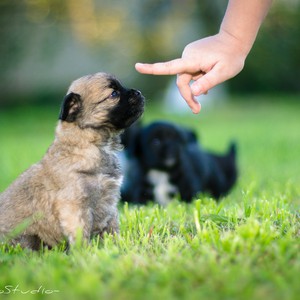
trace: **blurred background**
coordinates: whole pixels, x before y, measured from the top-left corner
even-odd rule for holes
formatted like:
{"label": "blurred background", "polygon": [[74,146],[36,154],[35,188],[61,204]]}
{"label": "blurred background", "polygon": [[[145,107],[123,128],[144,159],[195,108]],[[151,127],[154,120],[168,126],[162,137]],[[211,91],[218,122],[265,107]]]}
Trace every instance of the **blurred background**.
{"label": "blurred background", "polygon": [[208,96],[199,96],[203,109],[199,115],[192,114],[178,92],[175,82],[175,76],[155,76],[138,74],[134,68],[135,62],[158,62],[180,57],[185,46],[194,40],[217,33],[227,5],[227,0],[128,0],[124,1],[84,0],[0,0],[0,190],[4,189],[27,167],[40,159],[53,139],[53,130],[56,123],[60,105],[70,83],[78,77],[100,71],[114,73],[126,86],[140,89],[147,99],[143,122],[161,119],[171,121],[195,129],[203,149],[225,152],[231,139],[237,141],[240,176],[237,192],[263,193],[267,189],[289,192],[289,197],[299,203],[300,174],[299,170],[300,136],[300,0],[274,0],[271,10],[262,26],[254,47],[248,57],[244,70],[236,77],[209,91]]}
{"label": "blurred background", "polygon": [[[130,0],[125,1],[83,0],[0,0],[0,86],[1,92],[0,107],[9,106],[22,103],[60,103],[71,81],[83,75],[100,71],[113,73],[126,85],[140,89],[149,100],[156,101],[163,99],[167,102],[179,97],[174,77],[142,75],[135,71],[134,66],[135,62],[156,62],[180,57],[185,45],[197,39],[217,32],[228,1],[212,0]],[[247,60],[246,66],[241,74],[211,92],[212,97],[226,99],[233,94],[282,93],[294,94],[300,92],[300,0],[278,0],[273,3],[272,9],[262,27],[254,47]]]}

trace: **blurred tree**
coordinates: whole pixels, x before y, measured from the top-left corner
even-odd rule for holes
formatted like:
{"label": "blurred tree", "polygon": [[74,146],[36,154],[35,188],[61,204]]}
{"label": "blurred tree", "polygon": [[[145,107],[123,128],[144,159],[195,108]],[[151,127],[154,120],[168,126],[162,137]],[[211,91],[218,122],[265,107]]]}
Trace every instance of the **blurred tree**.
{"label": "blurred tree", "polygon": [[[10,102],[12,98],[27,99],[33,93],[46,94],[52,91],[61,95],[71,80],[84,74],[102,70],[113,73],[131,85],[141,89],[148,99],[158,99],[171,78],[168,77],[141,75],[134,70],[134,63],[138,61],[151,62],[169,60],[180,56],[185,45],[192,41],[217,32],[228,1],[212,0],[129,0],[125,1],[83,0],[0,0],[0,86],[2,94],[1,102]],[[262,27],[254,47],[247,60],[246,66],[241,74],[227,83],[233,92],[268,92],[277,91],[300,92],[300,62],[300,0],[276,0]]]}
{"label": "blurred tree", "polygon": [[274,92],[286,92],[291,93],[296,92],[300,92],[300,1],[296,0],[284,0],[280,1],[274,1],[272,8],[264,23],[252,50],[249,55],[244,69],[241,74],[229,83],[231,90],[235,92]]}
{"label": "blurred tree", "polygon": [[185,10],[182,9],[182,0],[142,0],[130,0],[125,2],[97,0],[25,0],[21,1],[13,0],[2,0],[0,4],[0,22],[1,26],[0,37],[4,42],[0,50],[1,67],[0,72],[0,87],[3,93],[8,95],[1,101],[8,101],[9,95],[25,98],[25,94],[41,89],[40,94],[52,90],[60,90],[72,79],[83,74],[102,70],[114,73],[126,82],[140,88],[148,97],[153,99],[154,95],[165,86],[169,78],[155,77],[150,80],[134,71],[134,62],[139,61],[151,61],[162,60],[180,55],[184,45],[197,37],[194,14],[195,0],[185,0]]}

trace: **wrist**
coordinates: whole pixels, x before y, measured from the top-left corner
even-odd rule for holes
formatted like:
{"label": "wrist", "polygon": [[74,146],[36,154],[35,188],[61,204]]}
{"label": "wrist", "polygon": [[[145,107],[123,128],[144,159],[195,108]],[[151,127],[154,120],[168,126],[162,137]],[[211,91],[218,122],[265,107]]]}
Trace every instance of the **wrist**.
{"label": "wrist", "polygon": [[231,45],[231,48],[235,48],[238,53],[246,58],[250,51],[253,45],[254,41],[254,39],[245,40],[245,38],[242,38],[226,29],[221,26],[219,33],[217,34],[220,40],[224,43],[228,45]]}
{"label": "wrist", "polygon": [[248,55],[253,45],[260,27],[267,13],[272,2],[272,0],[229,0],[227,8],[221,25],[219,34],[223,37],[229,39],[237,45],[245,55]]}

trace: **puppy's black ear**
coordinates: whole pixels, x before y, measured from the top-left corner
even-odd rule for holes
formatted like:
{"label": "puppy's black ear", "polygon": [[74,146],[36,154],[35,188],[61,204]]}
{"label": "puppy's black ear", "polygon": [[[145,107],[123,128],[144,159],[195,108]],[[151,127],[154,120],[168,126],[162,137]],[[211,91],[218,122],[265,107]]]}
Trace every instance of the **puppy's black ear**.
{"label": "puppy's black ear", "polygon": [[64,97],[64,98],[59,117],[60,120],[68,122],[73,122],[76,120],[77,116],[80,111],[82,107],[82,101],[80,95],[72,92],[68,94]]}
{"label": "puppy's black ear", "polygon": [[133,123],[130,127],[125,130],[121,137],[122,144],[123,144],[125,149],[129,156],[136,156],[139,154],[139,150],[138,150],[140,142],[140,133],[142,129],[142,125],[140,121],[136,121],[138,122]]}
{"label": "puppy's black ear", "polygon": [[128,154],[129,157],[134,157],[139,158],[141,155],[141,149],[140,151],[141,145],[140,147],[141,140],[140,142],[141,129],[139,128],[133,128],[135,129],[128,133],[127,134],[126,139],[125,149]]}
{"label": "puppy's black ear", "polygon": [[185,131],[186,137],[186,141],[189,143],[196,143],[197,141],[197,135],[195,131],[191,129],[187,129],[186,127]]}
{"label": "puppy's black ear", "polygon": [[236,142],[231,142],[231,144],[230,144],[227,156],[235,157],[237,152],[237,147]]}
{"label": "puppy's black ear", "polygon": [[134,156],[139,159],[141,159],[143,154],[143,147],[142,134],[142,130],[140,129],[141,130],[137,131],[135,136],[132,142],[132,146],[131,150],[133,155]]}

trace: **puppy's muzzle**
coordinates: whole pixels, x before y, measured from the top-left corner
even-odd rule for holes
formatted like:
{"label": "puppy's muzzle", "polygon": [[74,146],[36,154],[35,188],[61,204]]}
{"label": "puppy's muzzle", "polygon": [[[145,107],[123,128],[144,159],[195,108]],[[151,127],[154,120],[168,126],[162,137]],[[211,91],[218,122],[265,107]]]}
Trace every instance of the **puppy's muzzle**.
{"label": "puppy's muzzle", "polygon": [[131,103],[139,101],[143,102],[144,100],[144,98],[140,91],[135,89],[131,89],[130,91],[129,102]]}
{"label": "puppy's muzzle", "polygon": [[137,97],[141,96],[141,92],[140,91],[135,89],[131,89],[131,94],[132,92],[133,96]]}
{"label": "puppy's muzzle", "polygon": [[135,89],[131,89],[129,92],[129,97],[128,101],[130,105],[134,105],[136,109],[136,110],[140,110],[141,112],[142,113],[144,109],[144,105],[145,99],[141,92],[140,91]]}

